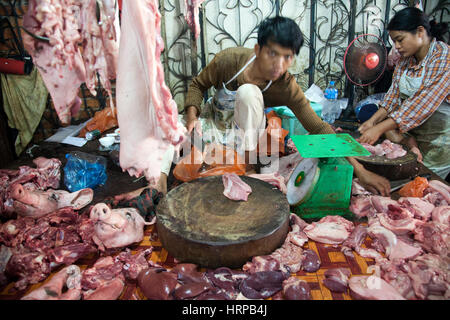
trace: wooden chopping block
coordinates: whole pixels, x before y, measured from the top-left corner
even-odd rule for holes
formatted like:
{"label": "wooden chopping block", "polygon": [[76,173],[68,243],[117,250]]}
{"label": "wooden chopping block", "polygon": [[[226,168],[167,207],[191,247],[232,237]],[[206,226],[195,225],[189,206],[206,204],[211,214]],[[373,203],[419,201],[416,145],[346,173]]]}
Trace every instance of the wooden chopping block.
{"label": "wooden chopping block", "polygon": [[269,254],[282,245],[288,232],[290,211],[286,196],[275,187],[263,181],[241,175],[242,180],[252,187],[252,192],[248,197],[248,201],[234,201],[227,198],[223,195],[224,187],[221,176],[211,176],[184,183],[173,189],[160,201],[156,210],[158,235],[164,248],[179,261],[194,263],[202,267],[213,268],[222,267],[239,268],[254,256]]}
{"label": "wooden chopping block", "polygon": [[419,165],[417,161],[417,156],[406,148],[407,147],[403,146],[406,150],[408,150],[405,156],[394,159],[389,159],[383,156],[374,155],[363,157],[355,157],[358,161],[362,163],[366,169],[371,171],[384,177],[392,181],[393,180],[408,179],[417,176],[419,169]]}

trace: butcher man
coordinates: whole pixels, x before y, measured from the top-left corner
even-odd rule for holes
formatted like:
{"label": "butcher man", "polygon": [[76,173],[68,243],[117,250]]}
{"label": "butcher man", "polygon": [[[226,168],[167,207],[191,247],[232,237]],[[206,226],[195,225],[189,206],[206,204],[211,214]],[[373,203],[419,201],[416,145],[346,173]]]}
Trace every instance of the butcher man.
{"label": "butcher man", "polygon": [[[266,126],[265,108],[277,106],[285,106],[289,107],[306,130],[312,134],[334,134],[333,129],[314,112],[294,76],[287,71],[294,61],[294,56],[298,55],[303,42],[303,37],[301,31],[296,23],[288,18],[278,16],[266,19],[259,25],[257,42],[253,49],[241,47],[229,48],[219,52],[209,64],[193,80],[188,89],[185,101],[185,125],[190,133],[196,125],[201,124],[204,142],[216,141],[225,144],[229,144],[230,136],[234,138],[238,136],[242,137],[240,147],[244,149],[247,163],[249,159],[249,155],[256,150],[259,138]],[[390,191],[390,185],[388,180],[369,171],[361,164],[352,158],[347,158],[354,168],[355,175],[359,178],[362,185],[372,192],[388,196]],[[215,95],[202,106],[204,94],[211,87],[215,87]],[[161,179],[166,179],[164,174]]]}

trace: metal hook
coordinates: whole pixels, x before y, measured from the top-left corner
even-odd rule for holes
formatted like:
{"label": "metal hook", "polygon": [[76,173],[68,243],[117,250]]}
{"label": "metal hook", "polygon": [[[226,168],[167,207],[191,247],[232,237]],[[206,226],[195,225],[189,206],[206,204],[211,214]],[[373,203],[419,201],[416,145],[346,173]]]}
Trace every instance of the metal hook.
{"label": "metal hook", "polygon": [[49,44],[50,40],[48,37],[46,37],[37,35],[26,29],[25,27],[21,26],[22,30],[24,30],[27,34],[36,39],[40,41],[48,42]]}
{"label": "metal hook", "polygon": [[103,22],[102,23],[101,16],[101,9],[102,5],[101,0],[96,0],[96,16],[98,25],[101,26]]}

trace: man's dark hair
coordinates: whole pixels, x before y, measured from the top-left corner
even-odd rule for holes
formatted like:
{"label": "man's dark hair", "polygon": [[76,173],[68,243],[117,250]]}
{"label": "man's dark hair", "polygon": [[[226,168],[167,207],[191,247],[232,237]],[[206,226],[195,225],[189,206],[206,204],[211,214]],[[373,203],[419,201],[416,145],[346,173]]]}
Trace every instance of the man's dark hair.
{"label": "man's dark hair", "polygon": [[277,16],[272,18],[268,18],[261,22],[258,29],[258,44],[261,48],[265,45],[270,41],[274,42],[284,47],[292,49],[297,56],[304,41],[302,33],[295,21],[289,18]]}

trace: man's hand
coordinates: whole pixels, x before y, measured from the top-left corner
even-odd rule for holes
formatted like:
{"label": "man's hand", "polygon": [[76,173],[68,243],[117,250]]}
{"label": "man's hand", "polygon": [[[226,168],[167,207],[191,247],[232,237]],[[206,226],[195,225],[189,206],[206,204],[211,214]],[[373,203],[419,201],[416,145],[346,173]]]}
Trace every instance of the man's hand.
{"label": "man's hand", "polygon": [[359,139],[356,139],[361,143],[366,143],[372,145],[379,139],[383,132],[380,131],[376,126],[373,127],[367,130],[361,135]]}
{"label": "man's hand", "polygon": [[188,133],[191,133],[195,126],[198,121],[197,112],[197,108],[194,106],[188,106],[186,110],[186,126]]}
{"label": "man's hand", "polygon": [[356,176],[358,177],[362,186],[367,190],[375,194],[379,194],[383,196],[390,197],[390,185],[389,181],[385,178],[363,168],[355,172]]}

